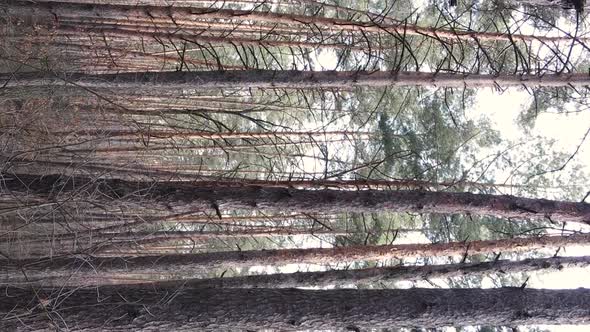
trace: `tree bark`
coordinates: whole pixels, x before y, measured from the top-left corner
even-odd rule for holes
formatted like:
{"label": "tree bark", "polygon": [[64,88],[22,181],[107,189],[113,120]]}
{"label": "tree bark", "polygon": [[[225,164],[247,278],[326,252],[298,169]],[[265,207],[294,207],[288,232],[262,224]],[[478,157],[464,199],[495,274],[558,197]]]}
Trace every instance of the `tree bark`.
{"label": "tree bark", "polygon": [[[306,287],[325,288],[333,286],[372,284],[381,282],[420,281],[438,278],[450,278],[464,276],[482,276],[492,274],[503,275],[517,273],[560,271],[570,268],[587,268],[590,264],[590,256],[582,257],[557,257],[534,259],[527,259],[519,261],[502,260],[477,263],[410,266],[378,267],[365,269],[341,270],[333,270],[318,272],[302,272],[215,278],[209,279],[189,279],[182,283],[187,287],[194,288],[297,288]],[[47,287],[55,287],[68,286],[72,287],[114,284],[124,284],[143,283],[157,281],[163,284],[176,285],[178,281],[163,281],[162,276],[158,276],[155,280],[119,277],[118,278],[80,277],[74,275],[66,279],[62,277],[35,279],[19,282],[19,284],[37,285]]]}
{"label": "tree bark", "polygon": [[[12,238],[6,237],[0,237],[0,249],[4,254],[14,258],[58,256],[68,254],[85,253],[95,255],[113,255],[137,248],[138,250],[162,243],[171,243],[171,247],[187,245],[187,243],[204,244],[211,240],[218,239],[229,239],[260,238],[278,236],[294,236],[299,235],[318,236],[327,235],[334,236],[350,234],[342,231],[322,230],[290,227],[274,228],[257,228],[222,231],[150,231],[115,233],[94,233],[90,230],[74,234],[57,234],[52,236],[34,237],[29,236]],[[19,248],[21,245],[25,250]]]}
{"label": "tree bark", "polygon": [[355,290],[239,289],[188,289],[180,287],[136,286],[122,287],[111,286],[94,289],[3,289],[0,298],[1,327],[6,331],[35,331],[39,330],[100,331],[115,329],[120,330],[147,331],[162,330],[179,331],[270,328],[283,330],[320,329],[354,330],[384,328],[458,326],[481,325],[584,324],[590,320],[590,289],[557,290],[509,288],[491,289],[422,289],[418,288],[402,290]]}
{"label": "tree bark", "polygon": [[374,246],[360,246],[324,248],[217,252],[190,254],[176,254],[152,256],[124,257],[100,257],[84,255],[37,259],[5,260],[0,261],[0,283],[8,284],[26,281],[23,277],[23,270],[30,280],[47,278],[67,280],[89,278],[104,279],[121,277],[127,275],[141,275],[146,278],[161,277],[167,275],[179,279],[193,278],[197,272],[226,267],[240,267],[256,265],[275,265],[295,263],[308,263],[321,264],[370,260],[401,259],[434,256],[451,256],[513,252],[526,252],[547,248],[554,249],[574,244],[581,245],[590,244],[590,234],[580,234],[567,237],[559,236],[478,241],[429,244],[409,244]]}
{"label": "tree bark", "polygon": [[[274,274],[224,278],[206,279],[197,279],[188,281],[186,285],[195,288],[280,288],[313,287],[323,288],[337,285],[384,282],[413,281],[418,281],[436,278],[449,278],[463,276],[480,276],[495,273],[501,274],[534,272],[541,271],[559,271],[569,268],[584,268],[590,266],[590,256],[582,257],[558,257],[535,259],[527,259],[519,261],[502,260],[478,263],[413,266],[380,267],[365,269],[341,270],[334,270],[319,272],[300,272],[285,274]],[[81,280],[76,285],[91,285]]]}
{"label": "tree bark", "polygon": [[149,204],[151,208],[158,208],[179,213],[190,211],[201,211],[208,210],[213,212],[228,209],[291,211],[296,212],[340,213],[344,211],[359,212],[384,211],[399,212],[438,213],[467,213],[479,215],[494,215],[507,218],[546,218],[553,221],[590,223],[590,204],[579,202],[571,202],[524,198],[507,195],[496,195],[448,192],[434,192],[415,190],[336,190],[329,189],[316,190],[259,186],[218,186],[210,182],[203,185],[198,182],[137,182],[114,179],[95,179],[83,177],[69,177],[62,175],[50,175],[42,176],[22,174],[3,174],[2,192],[6,195],[19,195],[21,200],[28,198],[64,203],[75,202],[78,196],[82,201],[91,199],[100,202],[114,204],[118,202]]}
{"label": "tree bark", "polygon": [[[98,129],[92,128],[88,128],[90,129],[54,131],[49,132],[53,135],[67,136],[68,135],[74,135],[78,137],[91,136],[99,136],[111,138],[135,138],[140,137],[169,139],[170,138],[192,138],[215,139],[270,139],[274,138],[278,139],[301,138],[311,138],[318,137],[326,139],[337,137],[369,137],[377,134],[373,132],[353,131],[278,131],[256,132],[221,132],[201,131],[185,129],[153,129],[149,128],[137,130],[138,129],[118,129],[102,128]],[[402,135],[394,135],[394,137],[398,137]]]}
{"label": "tree bark", "polygon": [[488,87],[503,86],[550,87],[583,86],[590,85],[590,75],[583,73],[555,74],[492,75],[478,74],[377,71],[345,71],[245,70],[229,71],[153,72],[133,72],[114,74],[98,74],[70,73],[64,76],[34,72],[30,73],[15,73],[0,76],[0,82],[5,88],[75,87],[87,89],[111,89],[115,91],[121,89],[147,92],[152,91],[173,91],[191,89],[222,88],[348,88],[362,86],[378,87],[389,86],[423,86],[446,87]]}
{"label": "tree bark", "polygon": [[[86,25],[98,28],[102,25],[117,26],[117,22],[123,27],[136,24],[156,25],[160,28],[189,28],[199,22],[217,20],[239,20],[235,24],[239,22],[254,22],[259,25],[264,23],[274,26],[281,24],[291,27],[301,27],[308,30],[310,26],[338,32],[343,31],[369,33],[389,33],[404,36],[408,35],[427,36],[435,38],[452,40],[509,41],[519,40],[526,41],[539,41],[547,43],[573,40],[571,36],[539,36],[518,34],[453,30],[439,28],[423,27],[402,22],[396,24],[386,23],[378,23],[366,13],[367,20],[363,21],[324,17],[249,10],[241,10],[222,8],[206,8],[175,6],[155,6],[92,4],[79,4],[67,2],[38,2],[34,5],[18,0],[7,0],[4,9],[8,17],[30,24],[38,24],[49,25],[59,28],[60,24],[79,24],[82,29]],[[560,2],[548,0],[519,0],[523,3],[535,5],[545,5],[554,6],[558,3],[569,4],[573,7],[577,0],[564,0]]]}

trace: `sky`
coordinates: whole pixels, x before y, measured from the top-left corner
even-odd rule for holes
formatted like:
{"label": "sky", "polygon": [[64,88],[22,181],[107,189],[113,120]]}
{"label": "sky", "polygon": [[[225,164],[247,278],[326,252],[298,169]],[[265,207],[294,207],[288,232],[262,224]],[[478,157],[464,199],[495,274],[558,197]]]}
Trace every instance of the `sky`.
{"label": "sky", "polygon": [[[531,98],[529,94],[521,89],[511,88],[502,93],[490,88],[483,88],[478,90],[473,112],[469,112],[474,118],[485,117],[494,123],[493,127],[500,130],[503,138],[516,141],[525,140],[532,136],[542,136],[555,139],[558,143],[557,147],[563,151],[573,153],[590,126],[590,110],[576,113],[563,114],[551,113],[540,113],[530,134],[525,133],[517,124],[517,117]],[[576,157],[576,161],[583,163],[590,172],[590,149],[587,144],[583,144]]]}

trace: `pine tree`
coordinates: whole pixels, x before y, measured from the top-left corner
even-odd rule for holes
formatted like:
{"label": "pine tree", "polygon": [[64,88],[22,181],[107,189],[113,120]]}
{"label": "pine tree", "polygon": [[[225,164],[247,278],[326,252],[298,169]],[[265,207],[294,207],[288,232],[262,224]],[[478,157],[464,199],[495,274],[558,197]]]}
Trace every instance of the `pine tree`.
{"label": "pine tree", "polygon": [[97,289],[26,289],[6,288],[0,296],[0,313],[4,317],[0,326],[5,330],[35,330],[67,328],[72,331],[96,331],[113,328],[138,331],[158,329],[169,329],[177,331],[200,329],[256,329],[261,328],[290,329],[342,329],[357,330],[371,328],[429,327],[479,325],[581,324],[589,320],[590,291],[586,289],[562,290],[550,290],[511,288],[487,289],[449,289],[361,290],[345,289],[320,291],[291,289],[188,289],[178,285],[167,287],[150,286],[101,287]]}

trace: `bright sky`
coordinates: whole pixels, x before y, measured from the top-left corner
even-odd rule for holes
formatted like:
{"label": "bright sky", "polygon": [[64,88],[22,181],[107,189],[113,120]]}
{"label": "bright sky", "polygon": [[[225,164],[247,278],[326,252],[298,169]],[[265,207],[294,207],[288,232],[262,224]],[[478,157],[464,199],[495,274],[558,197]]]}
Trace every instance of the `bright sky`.
{"label": "bright sky", "polygon": [[[504,138],[516,141],[522,140],[528,137],[518,126],[517,118],[521,111],[530,100],[531,96],[521,89],[512,88],[502,93],[490,88],[483,88],[478,91],[475,108],[470,114],[475,117],[485,116],[495,124],[494,128],[500,129]],[[573,153],[590,126],[590,110],[577,113],[562,114],[550,113],[540,113],[530,136],[538,135],[556,139],[559,147],[566,151]],[[588,144],[584,144],[577,155],[577,161],[590,166],[590,151]]]}

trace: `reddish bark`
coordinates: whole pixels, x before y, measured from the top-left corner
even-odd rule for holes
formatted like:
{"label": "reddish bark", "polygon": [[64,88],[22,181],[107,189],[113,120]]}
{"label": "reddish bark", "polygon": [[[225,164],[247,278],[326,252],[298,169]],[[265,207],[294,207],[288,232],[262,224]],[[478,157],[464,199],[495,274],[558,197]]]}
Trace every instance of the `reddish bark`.
{"label": "reddish bark", "polygon": [[[508,41],[518,40],[527,41],[555,42],[572,40],[572,37],[557,37],[502,33],[468,31],[423,27],[406,23],[393,24],[389,23],[378,24],[376,20],[356,21],[318,16],[309,16],[248,10],[205,8],[174,6],[167,7],[128,5],[80,4],[64,2],[46,2],[36,3],[34,7],[24,2],[16,0],[8,0],[4,10],[8,15],[32,24],[47,24],[58,27],[63,23],[67,24],[72,20],[80,26],[107,25],[115,26],[119,24],[123,27],[127,25],[132,26],[136,24],[157,25],[161,28],[189,28],[202,20],[226,20],[253,21],[259,24],[264,23],[273,25],[280,24],[301,29],[305,29],[310,25],[328,30],[373,33],[387,32],[402,35],[415,35],[446,39]],[[546,0],[519,0],[522,2],[538,4],[548,4],[554,2]]]}
{"label": "reddish bark", "polygon": [[336,190],[328,189],[318,190],[287,188],[259,185],[220,186],[213,182],[137,182],[114,179],[95,179],[83,177],[69,177],[61,175],[49,175],[41,176],[21,174],[3,174],[5,194],[20,195],[23,199],[27,197],[34,200],[43,200],[49,198],[54,201],[75,202],[78,196],[82,202],[89,199],[110,204],[122,203],[147,204],[152,208],[171,210],[177,213],[192,211],[213,211],[233,209],[258,210],[256,209],[301,212],[337,213],[348,211],[358,212],[381,211],[403,212],[464,213],[483,215],[493,215],[509,218],[547,218],[554,221],[590,223],[590,204],[585,203],[523,198],[507,195],[496,195],[453,192],[435,192],[416,190]]}
{"label": "reddish bark", "polygon": [[478,241],[429,244],[410,244],[375,246],[362,246],[327,248],[220,252],[132,257],[96,257],[87,255],[59,257],[43,259],[28,259],[4,261],[0,263],[3,268],[4,283],[23,282],[22,270],[26,272],[29,278],[77,279],[84,278],[110,278],[127,275],[142,275],[146,278],[173,274],[177,278],[190,278],[195,275],[195,271],[204,271],[216,268],[258,265],[271,265],[295,263],[310,263],[321,264],[369,260],[400,259],[435,256],[451,256],[498,253],[503,252],[527,252],[547,248],[553,249],[574,244],[583,245],[590,244],[590,234],[582,234],[566,237],[559,236]]}

